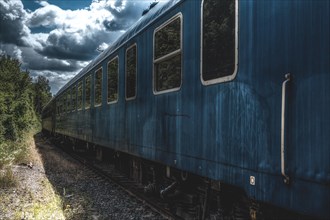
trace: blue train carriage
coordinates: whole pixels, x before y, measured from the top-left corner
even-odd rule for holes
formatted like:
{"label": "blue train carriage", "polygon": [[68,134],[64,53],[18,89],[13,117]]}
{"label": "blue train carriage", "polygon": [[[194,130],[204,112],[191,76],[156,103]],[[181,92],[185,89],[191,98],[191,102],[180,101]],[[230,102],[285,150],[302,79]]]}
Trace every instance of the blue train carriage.
{"label": "blue train carriage", "polygon": [[56,133],[110,148],[181,170],[242,188],[250,198],[297,212],[321,218],[330,218],[330,115],[329,26],[329,0],[255,1],[175,0],[167,3],[159,3],[147,13],[130,29],[59,91],[56,97]]}
{"label": "blue train carriage", "polygon": [[42,120],[42,125],[41,123],[42,128],[42,132],[48,134],[54,135],[55,129],[54,131],[55,125],[55,113],[54,111],[55,107],[55,103],[53,99],[48,103],[47,103],[45,107],[42,110],[41,118]]}

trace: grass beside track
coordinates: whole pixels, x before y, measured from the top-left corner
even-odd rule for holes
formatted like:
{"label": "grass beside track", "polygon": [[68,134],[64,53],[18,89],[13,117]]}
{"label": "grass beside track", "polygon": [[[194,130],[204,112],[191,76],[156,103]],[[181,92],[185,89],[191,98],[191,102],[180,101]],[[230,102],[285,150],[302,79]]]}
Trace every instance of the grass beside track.
{"label": "grass beside track", "polygon": [[0,219],[65,219],[64,214],[65,209],[61,197],[56,191],[48,180],[43,167],[43,161],[35,145],[34,132],[28,132],[21,141],[2,143],[0,146],[0,189]]}

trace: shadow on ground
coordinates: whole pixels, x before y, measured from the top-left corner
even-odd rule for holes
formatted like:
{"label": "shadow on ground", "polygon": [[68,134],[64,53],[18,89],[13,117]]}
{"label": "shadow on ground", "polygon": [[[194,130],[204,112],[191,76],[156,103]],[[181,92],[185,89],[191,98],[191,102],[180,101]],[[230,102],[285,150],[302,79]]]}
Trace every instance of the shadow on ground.
{"label": "shadow on ground", "polygon": [[45,172],[46,175],[56,194],[60,197],[64,214],[66,219],[94,219],[97,215],[90,201],[89,196],[86,192],[86,186],[90,182],[90,178],[86,175],[85,171],[80,164],[79,164],[51,143],[51,138],[46,136],[41,133],[37,133],[34,137],[36,147],[41,157]]}

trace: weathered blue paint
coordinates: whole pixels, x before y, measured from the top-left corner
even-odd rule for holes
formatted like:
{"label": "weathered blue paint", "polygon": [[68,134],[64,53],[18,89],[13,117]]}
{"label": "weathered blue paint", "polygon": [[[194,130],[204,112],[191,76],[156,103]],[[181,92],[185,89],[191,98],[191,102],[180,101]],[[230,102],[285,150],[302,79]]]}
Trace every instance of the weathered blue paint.
{"label": "weathered blue paint", "polygon": [[[172,1],[165,6],[159,5],[154,8],[111,47],[88,66],[60,91],[58,95],[75,84],[87,73],[92,73],[101,66],[103,67],[103,102],[102,106],[69,113],[56,118],[56,132],[121,151],[244,188],[248,195],[258,200],[317,217],[330,218],[330,96],[329,1],[324,0],[260,1],[239,1],[238,8],[239,30],[238,76],[232,81],[203,87],[200,79],[200,29],[201,1]],[[183,84],[179,91],[157,95],[153,94],[152,84],[153,50],[153,34],[155,29],[180,11],[183,16]],[[137,42],[138,54],[137,97],[133,100],[125,101],[124,57],[126,48]],[[289,185],[284,184],[281,174],[280,143],[281,115],[281,88],[285,73],[293,74],[287,90],[286,138],[286,171],[292,180]],[[119,55],[120,76],[119,83],[119,99],[117,103],[106,104],[106,80],[107,62]],[[256,183],[253,187],[249,182],[250,176],[255,176]]]}

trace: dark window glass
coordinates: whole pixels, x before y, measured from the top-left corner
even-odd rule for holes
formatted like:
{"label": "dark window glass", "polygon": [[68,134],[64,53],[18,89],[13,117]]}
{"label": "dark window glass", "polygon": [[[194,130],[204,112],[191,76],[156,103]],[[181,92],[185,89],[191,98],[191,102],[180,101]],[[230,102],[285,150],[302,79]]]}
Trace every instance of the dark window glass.
{"label": "dark window glass", "polygon": [[136,95],[136,85],[137,65],[137,49],[136,45],[134,45],[126,51],[126,97],[127,99],[134,98]]}
{"label": "dark window glass", "polygon": [[108,71],[107,75],[108,81],[108,94],[107,101],[110,102],[114,102],[118,100],[118,58],[116,58],[114,59],[108,63]]}
{"label": "dark window glass", "polygon": [[165,26],[158,30],[155,34],[155,58],[156,60],[177,50],[180,50],[181,46],[181,21],[180,17],[179,17],[169,23]]}
{"label": "dark window glass", "polygon": [[71,111],[71,90],[68,90],[66,94],[66,98],[67,96],[66,100],[67,102],[66,107],[66,111],[69,112]]}
{"label": "dark window glass", "polygon": [[217,0],[204,0],[203,9],[203,50],[202,57],[202,77],[204,81],[211,80],[231,75],[235,72],[235,67],[235,0],[225,0],[221,1]]}
{"label": "dark window glass", "polygon": [[78,110],[81,109],[82,109],[83,95],[82,85],[82,81],[81,81],[79,82],[78,83],[78,89],[77,93],[78,91],[77,98],[77,106]]}
{"label": "dark window glass", "polygon": [[178,55],[170,58],[158,63],[155,63],[155,70],[156,72],[155,77],[155,81],[156,91],[161,91],[180,87],[181,81],[181,54]]}
{"label": "dark window glass", "polygon": [[91,75],[90,75],[86,77],[85,80],[85,108],[90,108],[91,100]]}
{"label": "dark window glass", "polygon": [[60,115],[61,113],[61,97],[58,97],[56,100],[57,111],[57,115]]}
{"label": "dark window glass", "polygon": [[76,87],[75,85],[72,89],[71,93],[72,95],[72,100],[71,104],[72,108],[72,111],[75,111],[76,109]]}
{"label": "dark window glass", "polygon": [[94,89],[95,91],[94,95],[95,93],[95,105],[101,105],[102,103],[102,68],[98,69],[95,73],[95,84]]}
{"label": "dark window glass", "polygon": [[63,94],[62,94],[60,98],[60,114],[62,114],[66,111],[64,110],[65,98]]}
{"label": "dark window glass", "polygon": [[61,106],[61,112],[64,113],[66,112],[66,94],[63,94],[61,101],[62,101]]}
{"label": "dark window glass", "polygon": [[181,22],[181,18],[182,17],[178,16],[155,32],[154,59],[154,88],[155,92],[158,92],[166,90],[170,90],[178,88],[181,86]]}

